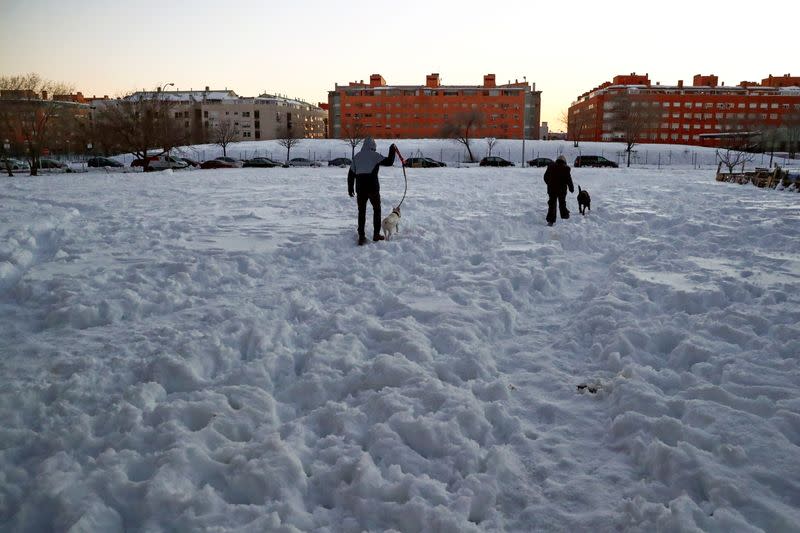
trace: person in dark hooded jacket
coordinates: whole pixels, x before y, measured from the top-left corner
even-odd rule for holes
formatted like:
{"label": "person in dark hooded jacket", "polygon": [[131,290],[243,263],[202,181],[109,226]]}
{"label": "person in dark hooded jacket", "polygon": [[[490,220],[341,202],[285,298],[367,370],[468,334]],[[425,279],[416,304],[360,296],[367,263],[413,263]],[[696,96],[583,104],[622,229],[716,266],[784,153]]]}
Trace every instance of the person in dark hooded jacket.
{"label": "person in dark hooded jacket", "polygon": [[379,166],[393,166],[397,149],[394,143],[390,146],[389,155],[385,157],[376,151],[376,142],[370,137],[366,137],[363,142],[361,150],[354,157],[348,173],[348,193],[352,198],[356,194],[358,209],[358,245],[366,244],[365,226],[367,201],[371,203],[373,211],[373,241],[383,240],[384,236],[380,234],[381,222],[380,187],[378,177]]}
{"label": "person in dark hooded jacket", "polygon": [[570,168],[567,164],[566,159],[563,155],[560,155],[555,162],[548,165],[543,177],[544,181],[547,185],[548,201],[548,209],[546,220],[550,227],[556,222],[556,204],[558,203],[561,219],[568,219],[570,213],[566,206],[566,199],[567,189],[571,194],[574,190]]}

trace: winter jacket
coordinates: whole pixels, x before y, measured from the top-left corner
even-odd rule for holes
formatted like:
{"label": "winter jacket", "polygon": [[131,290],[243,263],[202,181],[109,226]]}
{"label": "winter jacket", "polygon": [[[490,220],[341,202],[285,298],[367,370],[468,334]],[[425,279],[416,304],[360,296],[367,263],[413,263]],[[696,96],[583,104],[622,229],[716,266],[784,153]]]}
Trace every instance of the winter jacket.
{"label": "winter jacket", "polygon": [[368,137],[363,141],[362,149],[354,157],[348,173],[348,192],[351,197],[354,193],[354,184],[355,190],[359,193],[366,193],[379,192],[378,170],[380,166],[392,166],[394,162],[396,150],[396,146],[392,144],[389,152],[389,156],[385,157],[380,154],[376,151],[376,143],[372,138]]}
{"label": "winter jacket", "polygon": [[558,160],[553,163],[549,164],[543,176],[544,181],[547,185],[547,189],[548,195],[555,195],[557,196],[566,195],[567,189],[571,192],[575,192],[571,176],[570,168],[563,160]]}

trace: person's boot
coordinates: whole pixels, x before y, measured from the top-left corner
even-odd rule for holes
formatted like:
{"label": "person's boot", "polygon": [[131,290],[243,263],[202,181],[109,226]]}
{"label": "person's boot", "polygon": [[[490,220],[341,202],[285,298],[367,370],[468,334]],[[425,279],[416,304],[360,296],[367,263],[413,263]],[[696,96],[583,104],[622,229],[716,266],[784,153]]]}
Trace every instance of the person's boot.
{"label": "person's boot", "polygon": [[364,235],[360,235],[358,239],[358,244],[359,246],[363,245],[367,243],[367,240],[365,236]]}
{"label": "person's boot", "polygon": [[375,233],[373,237],[373,241],[378,241],[385,240],[385,237],[379,233]]}

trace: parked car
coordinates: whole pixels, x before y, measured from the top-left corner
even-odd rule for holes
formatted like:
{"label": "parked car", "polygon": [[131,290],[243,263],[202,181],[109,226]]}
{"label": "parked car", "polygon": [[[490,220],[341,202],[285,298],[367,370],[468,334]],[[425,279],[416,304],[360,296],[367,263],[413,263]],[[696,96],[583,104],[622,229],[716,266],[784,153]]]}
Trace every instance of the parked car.
{"label": "parked car", "polygon": [[0,160],[0,171],[6,171],[10,165],[12,171],[29,171],[31,166],[25,161],[13,158],[6,158]]}
{"label": "parked car", "polygon": [[515,166],[515,164],[501,157],[497,156],[489,156],[485,157],[480,161],[479,166],[493,166],[500,167]]}
{"label": "parked car", "polygon": [[552,159],[544,157],[539,157],[528,161],[528,165],[532,167],[545,167],[555,162]]}
{"label": "parked car", "polygon": [[41,169],[50,170],[61,170],[67,172],[71,172],[71,170],[67,164],[63,162],[57,160],[46,158],[40,158],[39,163]]}
{"label": "parked car", "polygon": [[405,166],[412,168],[427,168],[442,167],[446,167],[446,164],[428,157],[410,157],[405,160]]}
{"label": "parked car", "polygon": [[188,164],[179,158],[166,155],[156,156],[156,157],[150,161],[149,168],[151,170],[180,169],[186,168]]}
{"label": "parked car", "polygon": [[223,156],[221,156],[216,158],[216,160],[223,161],[230,164],[235,168],[241,168],[243,165],[243,161],[239,160],[229,157]]}
{"label": "parked car", "polygon": [[289,163],[288,163],[290,167],[318,167],[322,165],[317,161],[312,161],[306,158],[299,157],[290,159]]}
{"label": "parked car", "polygon": [[197,161],[190,158],[182,157],[180,159],[186,163],[187,163],[187,165],[195,168],[199,167],[200,163]]}
{"label": "parked car", "polygon": [[97,167],[99,168],[104,167],[123,167],[123,164],[115,160],[105,157],[101,157],[92,157],[87,160],[87,167]]}
{"label": "parked car", "polygon": [[340,157],[331,160],[328,162],[328,166],[337,166],[343,168],[350,166],[352,163],[351,159],[344,157]]}
{"label": "parked car", "polygon": [[[188,164],[183,159],[166,155],[160,155],[158,156],[152,156],[148,157],[149,161],[148,170],[152,171],[170,169],[170,168],[177,169],[187,168]],[[131,164],[132,167],[144,167],[145,159],[135,159]]]}
{"label": "parked car", "polygon": [[607,167],[618,168],[618,164],[601,156],[591,155],[583,155],[576,157],[574,163],[574,167]]}
{"label": "parked car", "polygon": [[246,160],[243,165],[244,167],[265,168],[281,167],[283,164],[275,161],[267,157],[256,157],[249,160]]}
{"label": "parked car", "polygon": [[240,167],[235,162],[231,162],[221,159],[212,159],[204,162],[200,164],[200,169],[213,169],[236,168]]}

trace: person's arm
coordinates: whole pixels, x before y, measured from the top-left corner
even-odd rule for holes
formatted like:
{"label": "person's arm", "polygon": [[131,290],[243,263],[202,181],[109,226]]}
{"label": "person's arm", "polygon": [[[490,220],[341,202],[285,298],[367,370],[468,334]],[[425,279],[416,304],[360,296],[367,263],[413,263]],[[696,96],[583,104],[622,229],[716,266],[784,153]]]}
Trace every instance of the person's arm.
{"label": "person's arm", "polygon": [[573,182],[571,176],[571,172],[569,167],[567,167],[566,172],[567,182],[568,188],[570,193],[574,193],[574,187]]}
{"label": "person's arm", "polygon": [[547,165],[546,169],[543,176],[543,181],[547,184],[549,185],[549,179],[551,171],[551,165]]}
{"label": "person's arm", "polygon": [[347,181],[348,183],[348,193],[350,197],[354,197],[354,192],[355,174],[353,171],[352,166],[348,171]]}
{"label": "person's arm", "polygon": [[382,166],[394,166],[395,156],[397,149],[395,144],[390,145],[389,155],[379,164]]}

